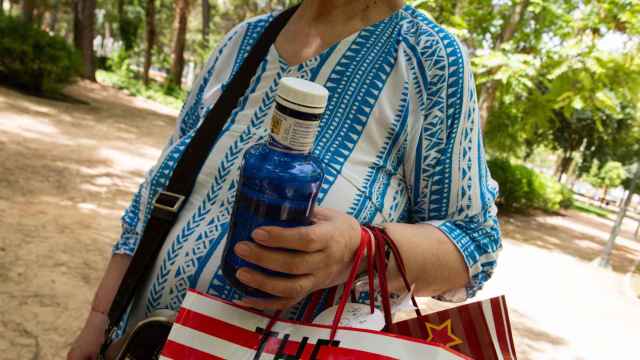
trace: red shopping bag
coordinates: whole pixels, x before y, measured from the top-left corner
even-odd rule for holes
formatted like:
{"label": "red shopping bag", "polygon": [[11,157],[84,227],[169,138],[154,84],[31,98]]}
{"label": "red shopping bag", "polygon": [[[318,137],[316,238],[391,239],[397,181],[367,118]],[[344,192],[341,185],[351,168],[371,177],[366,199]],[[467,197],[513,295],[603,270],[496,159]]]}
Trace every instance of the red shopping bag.
{"label": "red shopping bag", "polygon": [[415,337],[442,344],[478,360],[505,359],[517,359],[504,295],[485,300],[467,304],[410,319],[393,324],[393,333]]}
{"label": "red shopping bag", "polygon": [[321,359],[325,360],[362,359],[466,359],[467,357],[441,344],[419,339],[370,330],[340,327],[338,325],[346,304],[360,263],[366,248],[370,248],[370,238],[366,232],[363,237],[337,310],[332,326],[305,324],[289,321],[283,321],[192,290],[189,291],[183,303],[161,354],[161,359],[187,360],[192,359]]}
{"label": "red shopping bag", "polygon": [[161,355],[161,359],[187,360],[204,359],[305,359],[332,360],[355,359],[361,360],[412,359],[469,359],[463,355],[440,344],[417,339],[370,330],[338,327],[334,339],[331,339],[332,326],[305,324],[289,321],[277,321],[269,331],[270,317],[219,299],[190,290],[183,303]]}
{"label": "red shopping bag", "polygon": [[406,277],[405,268],[401,255],[395,244],[383,230],[376,228],[370,228],[373,236],[376,240],[376,265],[384,271],[378,271],[378,278],[382,295],[382,305],[385,315],[387,326],[385,330],[391,333],[418,338],[438,343],[478,360],[516,359],[516,355],[505,298],[502,296],[467,304],[425,315],[420,312],[415,299],[412,295],[411,299],[416,309],[417,317],[392,324],[386,276],[384,253],[384,243],[391,250],[406,287],[410,289],[409,283]]}

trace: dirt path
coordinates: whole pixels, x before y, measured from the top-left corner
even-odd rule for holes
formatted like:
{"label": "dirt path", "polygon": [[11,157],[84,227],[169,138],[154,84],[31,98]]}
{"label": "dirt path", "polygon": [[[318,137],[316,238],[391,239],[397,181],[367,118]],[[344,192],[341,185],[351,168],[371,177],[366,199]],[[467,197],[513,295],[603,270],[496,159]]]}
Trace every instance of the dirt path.
{"label": "dirt path", "polygon": [[35,98],[0,87],[0,243],[0,343],[0,359],[47,359],[62,358],[69,344],[82,325],[91,298],[110,253],[111,246],[118,234],[119,217],[144,173],[154,161],[174,125],[175,112],[144,101],[125,96],[115,90],[95,84],[83,83],[68,89],[69,94],[85,101],[87,105],[66,103]]}
{"label": "dirt path", "polygon": [[[492,278],[476,298],[481,299],[506,294],[517,352],[520,359],[626,359],[637,358],[637,350],[633,347],[640,332],[640,301],[629,289],[625,274],[640,257],[640,243],[631,240],[636,222],[626,221],[612,256],[613,272],[594,265],[594,260],[600,255],[614,221],[572,211],[560,215],[514,216],[501,219],[504,248],[500,255],[498,268]],[[452,306],[424,298],[424,306],[434,310]]]}
{"label": "dirt path", "polygon": [[[90,83],[80,83],[68,89],[69,94],[88,103],[88,105],[63,103],[31,97],[0,87],[0,229],[0,305],[0,359],[61,359],[83,323],[91,298],[110,253],[110,249],[119,233],[119,217],[145,172],[154,162],[173,127],[176,112],[152,103],[126,96],[113,89]],[[608,220],[571,212],[564,216],[515,217],[503,219],[505,246],[497,272],[480,297],[506,292],[510,306],[517,346],[521,359],[546,359],[599,358],[618,341],[634,341],[631,335],[640,333],[640,304],[623,293],[623,274],[640,254],[640,245],[627,239],[621,239],[615,249],[613,260],[614,271],[604,271],[588,264],[599,254],[611,225]],[[629,238],[634,224],[627,224],[622,236]],[[428,303],[434,308],[443,304]]]}
{"label": "dirt path", "polygon": [[592,263],[600,255],[608,237],[613,221],[571,211],[564,216],[513,217],[502,222],[506,240],[499,267],[493,279],[479,296],[506,293],[511,312],[517,348],[522,358],[543,359],[629,359],[638,357],[634,345],[640,332],[640,301],[628,291],[625,274],[640,257],[640,243],[631,240],[636,223],[625,220],[624,230],[618,239],[611,261],[614,271],[605,270]]}

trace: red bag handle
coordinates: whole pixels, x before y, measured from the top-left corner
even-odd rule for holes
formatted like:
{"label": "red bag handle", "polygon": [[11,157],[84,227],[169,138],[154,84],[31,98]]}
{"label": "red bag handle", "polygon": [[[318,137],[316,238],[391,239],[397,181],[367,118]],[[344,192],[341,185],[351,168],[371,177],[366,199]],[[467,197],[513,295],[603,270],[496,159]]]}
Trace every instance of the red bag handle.
{"label": "red bag handle", "polygon": [[[385,254],[385,244],[389,247],[394,257],[398,269],[406,289],[409,293],[415,312],[418,317],[422,317],[417,301],[411,291],[411,285],[407,278],[406,267],[400,252],[396,244],[382,228],[370,226],[368,227],[373,235],[376,246],[376,252],[375,256],[378,273],[379,284],[382,295],[382,305],[386,324],[388,329],[393,325],[387,277],[386,272],[387,270]],[[375,298],[375,295],[371,295],[370,298]],[[373,276],[370,271],[369,278]]]}
{"label": "red bag handle", "polygon": [[[330,337],[330,342],[332,342],[335,338],[339,324],[348,300],[363,257],[366,251],[371,259],[372,258],[371,253],[372,245],[371,247],[372,238],[370,233],[363,228],[361,230],[361,235],[360,244],[355,254],[354,262],[350,271],[349,276],[344,286],[344,290],[337,308],[331,328]],[[279,319],[281,315],[282,311],[277,311],[271,318],[265,329],[265,334],[268,334]],[[372,280],[369,285],[373,285]],[[371,264],[372,260],[368,262]]]}
{"label": "red bag handle", "polygon": [[367,269],[368,275],[369,297],[370,311],[372,315],[375,311],[375,290],[373,273],[374,269],[374,264],[373,247],[375,241],[375,237],[369,228],[363,226],[362,229],[364,229],[369,237],[369,241],[367,241]]}
{"label": "red bag handle", "polygon": [[334,340],[340,321],[349,298],[355,280],[363,257],[366,250],[371,258],[370,248],[371,240],[370,233],[361,228],[361,237],[360,244],[355,256],[354,262],[347,280],[344,286],[343,293],[340,300],[333,322],[330,335],[330,343]]}

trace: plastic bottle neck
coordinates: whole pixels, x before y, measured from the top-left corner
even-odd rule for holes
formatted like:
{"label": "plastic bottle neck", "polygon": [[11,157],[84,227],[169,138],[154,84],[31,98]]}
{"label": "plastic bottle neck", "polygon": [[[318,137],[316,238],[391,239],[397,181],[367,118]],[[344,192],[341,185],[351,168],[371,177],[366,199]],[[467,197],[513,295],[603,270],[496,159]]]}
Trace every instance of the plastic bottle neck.
{"label": "plastic bottle neck", "polygon": [[277,102],[275,107],[271,122],[271,129],[268,146],[273,149],[284,152],[298,154],[310,154],[318,129],[322,113],[317,113],[305,112],[291,108]]}

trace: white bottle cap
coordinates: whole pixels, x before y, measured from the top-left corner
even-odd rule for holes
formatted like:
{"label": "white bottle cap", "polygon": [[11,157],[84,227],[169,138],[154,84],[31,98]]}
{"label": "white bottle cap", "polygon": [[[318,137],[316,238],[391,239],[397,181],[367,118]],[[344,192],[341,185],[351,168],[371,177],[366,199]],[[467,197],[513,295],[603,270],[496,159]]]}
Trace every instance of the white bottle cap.
{"label": "white bottle cap", "polygon": [[327,102],[329,94],[328,90],[323,86],[310,81],[298,78],[289,77],[285,77],[280,80],[277,97],[278,102],[292,109],[297,110],[302,112],[318,114],[324,112]]}

